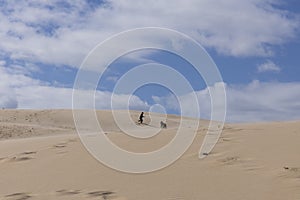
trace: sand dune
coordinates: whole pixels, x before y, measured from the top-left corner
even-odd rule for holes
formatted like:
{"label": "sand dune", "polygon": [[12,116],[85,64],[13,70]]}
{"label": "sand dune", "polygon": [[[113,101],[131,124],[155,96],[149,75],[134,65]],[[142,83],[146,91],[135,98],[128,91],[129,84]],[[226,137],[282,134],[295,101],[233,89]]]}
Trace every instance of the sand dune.
{"label": "sand dune", "polygon": [[[91,156],[81,143],[77,135],[70,110],[0,110],[0,199],[7,200],[43,199],[47,200],[54,199],[105,199],[128,200],[170,200],[189,199],[196,200],[205,199],[218,200],[222,199],[229,200],[264,200],[269,199],[280,200],[284,199],[295,200],[300,199],[300,121],[245,124],[226,124],[221,138],[211,154],[203,160],[198,160],[198,153],[207,129],[208,121],[200,121],[200,126],[193,144],[183,156],[173,164],[159,171],[139,175],[123,173],[109,168],[100,163]],[[100,119],[106,135],[117,145],[129,151],[140,152],[152,151],[161,147],[168,143],[174,136],[180,120],[178,116],[168,115],[168,127],[149,139],[136,139],[123,134],[114,122],[110,111],[98,111],[97,115]],[[147,116],[146,121],[150,126],[139,126],[130,130],[142,133],[147,130],[159,129],[156,120],[161,116],[152,114],[152,124]],[[137,120],[139,112],[131,111],[132,121]]]}

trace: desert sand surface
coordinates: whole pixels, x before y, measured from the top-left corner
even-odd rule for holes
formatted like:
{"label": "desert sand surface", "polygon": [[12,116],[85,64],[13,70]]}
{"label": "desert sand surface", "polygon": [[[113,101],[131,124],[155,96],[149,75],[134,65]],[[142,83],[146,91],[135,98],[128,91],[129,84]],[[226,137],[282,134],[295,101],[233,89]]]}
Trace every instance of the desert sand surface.
{"label": "desert sand surface", "polygon": [[[75,129],[71,110],[0,110],[0,200],[32,200],[37,199],[48,200],[56,199],[61,200],[94,199],[137,200],[222,200],[300,200],[300,121],[244,124],[226,124],[219,141],[211,153],[205,159],[199,160],[198,153],[207,129],[208,122],[201,119],[197,135],[192,145],[179,160],[165,168],[154,172],[143,174],[132,174],[120,172],[105,166],[98,161],[85,149],[78,136]],[[168,115],[168,128],[162,130],[155,136],[148,139],[135,139],[124,134],[114,122],[110,111],[97,111],[97,115],[101,117],[104,133],[117,145],[127,150],[137,152],[146,152],[155,150],[167,144],[174,136],[180,120],[180,116]],[[146,122],[150,126],[138,126],[130,131],[141,133],[145,131],[160,128],[149,121],[148,113],[146,113]],[[131,111],[132,120],[138,119],[139,112]],[[152,114],[152,120],[159,119],[159,114]]]}

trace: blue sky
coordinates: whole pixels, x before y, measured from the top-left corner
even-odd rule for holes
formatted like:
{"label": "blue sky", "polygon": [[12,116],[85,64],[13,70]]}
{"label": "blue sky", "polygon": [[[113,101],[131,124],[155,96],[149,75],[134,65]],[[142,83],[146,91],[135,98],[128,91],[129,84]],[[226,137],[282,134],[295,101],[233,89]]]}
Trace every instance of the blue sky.
{"label": "blue sky", "polygon": [[[279,0],[221,0],[217,3],[209,0],[189,0],[185,1],[169,0],[155,2],[148,0],[138,2],[131,0],[86,1],[82,0],[24,1],[0,1],[0,107],[25,109],[68,108],[72,108],[72,89],[76,74],[83,60],[96,45],[113,35],[129,29],[152,26],[174,29],[183,33],[194,39],[202,45],[210,55],[218,67],[226,87],[227,99],[227,121],[238,122],[288,120],[300,119],[300,70],[299,66],[300,38],[300,2],[296,0],[283,1]],[[177,70],[189,80],[201,101],[202,117],[209,118],[210,113],[207,87],[202,79],[185,60],[179,58],[167,52],[156,50],[145,50],[137,52],[133,52],[118,59],[109,66],[109,70],[104,74],[104,84],[99,85],[96,101],[99,101],[98,109],[110,109],[109,98],[116,81],[130,69],[140,64],[151,62],[156,62],[170,66]],[[157,85],[147,85],[136,91],[131,109],[146,110],[156,103],[161,103],[169,113],[180,113],[180,109],[168,89]],[[118,109],[125,109],[124,99],[120,98]]]}

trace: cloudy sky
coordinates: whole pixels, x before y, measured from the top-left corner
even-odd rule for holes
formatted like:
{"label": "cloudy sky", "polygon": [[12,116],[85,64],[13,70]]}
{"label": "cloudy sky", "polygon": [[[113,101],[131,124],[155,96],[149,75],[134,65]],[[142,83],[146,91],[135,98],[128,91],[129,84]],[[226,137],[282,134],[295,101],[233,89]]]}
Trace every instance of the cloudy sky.
{"label": "cloudy sky", "polygon": [[[204,0],[167,0],[157,1],[145,0],[141,1],[125,0],[26,0],[22,1],[12,0],[0,0],[0,107],[5,108],[33,109],[54,108],[72,108],[72,89],[76,74],[83,60],[96,45],[115,34],[129,29],[145,27],[161,27],[177,30],[191,37],[203,46],[215,62],[222,76],[227,96],[227,121],[239,122],[285,120],[300,119],[300,68],[299,64],[300,40],[300,2],[296,0],[220,0],[216,1]],[[207,87],[203,82],[200,77],[194,76],[194,72],[184,61],[173,58],[171,54],[157,50],[143,50],[122,57],[116,60],[105,73],[105,84],[99,85],[96,94],[96,105],[98,109],[109,109],[113,86],[123,74],[136,65],[151,62],[163,63],[172,67],[190,79],[198,97],[203,118],[209,118],[209,96]],[[169,113],[179,113],[178,102],[166,88],[162,88],[156,85],[146,86],[137,91],[131,96],[130,105],[132,109],[145,110],[158,103],[165,107]],[[116,101],[117,109],[127,108],[126,95],[120,95]],[[188,94],[182,94],[183,104],[189,105]]]}

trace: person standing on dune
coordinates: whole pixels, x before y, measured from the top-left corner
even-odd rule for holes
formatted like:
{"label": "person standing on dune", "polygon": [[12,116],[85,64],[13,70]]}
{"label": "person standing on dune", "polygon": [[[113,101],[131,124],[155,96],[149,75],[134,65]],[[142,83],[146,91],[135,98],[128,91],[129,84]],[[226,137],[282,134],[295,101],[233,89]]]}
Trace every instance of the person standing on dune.
{"label": "person standing on dune", "polygon": [[142,125],[143,124],[144,112],[142,112],[139,117],[139,121]]}

